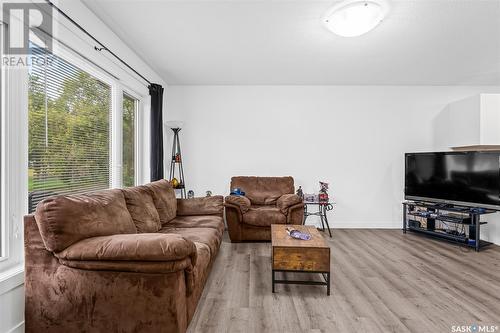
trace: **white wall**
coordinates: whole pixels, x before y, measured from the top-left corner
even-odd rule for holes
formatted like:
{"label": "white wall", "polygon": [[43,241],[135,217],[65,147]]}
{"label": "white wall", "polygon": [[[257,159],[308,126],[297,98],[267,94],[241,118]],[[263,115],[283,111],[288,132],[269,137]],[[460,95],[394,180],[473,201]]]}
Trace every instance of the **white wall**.
{"label": "white wall", "polygon": [[[449,102],[482,92],[499,92],[499,87],[345,86],[169,86],[167,96],[167,119],[172,120],[185,120],[185,127],[181,132],[181,136],[187,188],[194,190],[196,195],[203,195],[208,188],[217,194],[228,194],[231,175],[293,175],[297,185],[302,185],[306,192],[318,191],[318,180],[330,181],[332,195],[337,203],[336,210],[330,217],[334,227],[401,228],[405,152],[434,150],[434,120]],[[496,228],[495,235],[485,235],[500,243],[500,229]],[[169,155],[170,144],[166,144],[166,154]]]}
{"label": "white wall", "polygon": [[0,316],[0,332],[7,332],[11,333],[18,332],[24,332],[24,285],[20,284],[4,293],[0,294],[0,307],[2,310]]}

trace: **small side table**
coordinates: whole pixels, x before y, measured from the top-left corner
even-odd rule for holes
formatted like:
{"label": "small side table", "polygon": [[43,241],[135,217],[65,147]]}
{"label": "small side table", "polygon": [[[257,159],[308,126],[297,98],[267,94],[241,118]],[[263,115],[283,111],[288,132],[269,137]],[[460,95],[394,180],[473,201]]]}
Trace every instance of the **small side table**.
{"label": "small side table", "polygon": [[[308,216],[319,216],[321,221],[322,227],[321,231],[325,232],[325,224],[328,229],[329,233],[329,236],[332,237],[332,234],[329,225],[327,215],[327,211],[329,211],[333,210],[333,203],[328,201],[322,202],[321,201],[311,202],[304,201],[304,219],[303,223],[304,225]],[[308,206],[318,206],[318,210],[313,212],[309,212],[308,210]]]}

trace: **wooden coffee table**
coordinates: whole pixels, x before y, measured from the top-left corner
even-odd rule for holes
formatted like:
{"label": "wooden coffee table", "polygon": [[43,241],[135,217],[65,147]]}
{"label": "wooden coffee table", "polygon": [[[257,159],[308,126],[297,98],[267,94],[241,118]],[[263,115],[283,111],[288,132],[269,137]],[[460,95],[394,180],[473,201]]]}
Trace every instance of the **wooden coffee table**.
{"label": "wooden coffee table", "polygon": [[[327,295],[330,295],[330,248],[322,236],[314,226],[271,224],[272,244],[272,292],[275,293],[275,284],[295,284],[318,285],[323,285],[327,286]],[[324,281],[280,280],[275,279],[275,272],[294,272],[317,273],[322,275]],[[309,240],[298,240],[293,238],[288,235],[286,229],[287,227],[311,234],[312,238]]]}

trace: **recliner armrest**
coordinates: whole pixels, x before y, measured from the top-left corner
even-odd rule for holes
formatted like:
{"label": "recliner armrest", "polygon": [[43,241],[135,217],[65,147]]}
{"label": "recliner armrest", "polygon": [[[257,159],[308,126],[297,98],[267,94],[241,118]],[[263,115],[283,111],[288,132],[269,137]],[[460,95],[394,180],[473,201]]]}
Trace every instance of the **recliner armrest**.
{"label": "recliner armrest", "polygon": [[249,209],[251,205],[251,204],[250,200],[246,197],[244,196],[230,195],[225,197],[225,204],[235,206],[239,208],[242,214],[246,213]]}
{"label": "recliner armrest", "polygon": [[284,194],[277,200],[276,204],[283,214],[287,214],[289,208],[292,206],[302,203],[302,200],[298,195],[294,194]]}

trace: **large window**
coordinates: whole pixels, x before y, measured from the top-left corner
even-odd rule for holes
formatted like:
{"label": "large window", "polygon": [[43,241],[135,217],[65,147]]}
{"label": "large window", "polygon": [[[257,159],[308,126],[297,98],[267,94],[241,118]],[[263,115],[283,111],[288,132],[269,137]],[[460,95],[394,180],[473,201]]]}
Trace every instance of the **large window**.
{"label": "large window", "polygon": [[[0,160],[1,166],[0,189],[0,290],[3,277],[22,271],[23,249],[23,216],[34,211],[40,201],[51,195],[80,193],[113,187],[132,186],[142,182],[142,148],[144,143],[141,137],[144,116],[141,112],[148,95],[147,85],[116,63],[72,42],[67,45],[58,42],[53,55],[32,44],[32,57],[27,66],[0,66],[2,76],[0,102],[2,109],[0,121]],[[7,26],[0,22],[0,34]],[[22,274],[17,275],[22,282]]]}
{"label": "large window", "polygon": [[138,101],[127,94],[123,94],[123,115],[122,155],[122,178],[123,186],[134,186],[136,182],[135,179],[136,170],[135,166],[136,146],[135,140],[136,136],[135,134],[136,124],[136,113]]}
{"label": "large window", "polygon": [[33,53],[38,56],[44,56],[47,60],[35,62],[29,69],[29,135],[28,170],[29,212],[33,211],[38,202],[51,195],[76,193],[109,188],[110,184],[110,129],[111,107],[111,87],[86,72],[57,56],[44,53],[43,49],[35,48]]}

